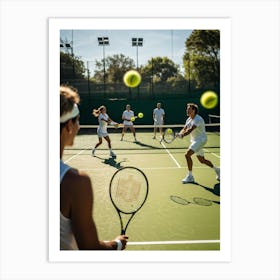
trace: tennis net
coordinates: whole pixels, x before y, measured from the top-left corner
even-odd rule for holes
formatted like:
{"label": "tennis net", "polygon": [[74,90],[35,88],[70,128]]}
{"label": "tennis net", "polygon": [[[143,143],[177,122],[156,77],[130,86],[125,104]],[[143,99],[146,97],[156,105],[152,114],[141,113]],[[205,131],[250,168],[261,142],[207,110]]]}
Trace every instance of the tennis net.
{"label": "tennis net", "polygon": [[[111,141],[113,150],[153,150],[155,151],[165,149],[187,149],[190,142],[189,135],[182,139],[178,138],[173,141],[172,143],[168,144],[161,140],[161,136],[157,128],[156,139],[153,139],[154,133],[154,125],[134,125],[136,136],[136,142],[132,133],[128,128],[121,142],[122,128],[115,128],[111,126],[108,126],[108,131]],[[97,125],[81,125],[78,133],[74,141],[74,145],[66,148],[66,150],[91,150],[98,141],[97,132]],[[220,148],[220,123],[212,123],[210,124],[206,124],[206,129],[208,141],[204,147],[208,149],[211,148],[216,149]],[[162,126],[164,133],[164,129],[171,128],[175,133],[180,131],[185,126],[182,124],[175,124],[171,125],[166,125]],[[97,148],[101,150],[107,150],[108,148],[107,142],[103,138],[102,144]]]}

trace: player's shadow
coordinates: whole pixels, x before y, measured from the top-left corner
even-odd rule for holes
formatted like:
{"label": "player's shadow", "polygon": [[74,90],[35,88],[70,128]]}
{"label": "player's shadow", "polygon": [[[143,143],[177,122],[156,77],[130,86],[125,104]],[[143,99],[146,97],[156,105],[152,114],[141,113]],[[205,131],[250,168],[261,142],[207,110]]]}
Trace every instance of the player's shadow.
{"label": "player's shadow", "polygon": [[134,143],[139,146],[152,149],[162,149],[159,147],[155,146],[146,144],[140,141],[134,141],[122,140],[122,141]]}
{"label": "player's shadow", "polygon": [[123,167],[121,164],[121,163],[126,162],[126,159],[125,159],[121,161],[117,162],[115,158],[112,157],[108,158],[103,158],[96,156],[94,157],[98,158],[102,160],[102,163],[109,165],[116,168],[117,169],[119,169]]}
{"label": "player's shadow", "polygon": [[135,144],[139,145],[139,146],[148,148],[153,149],[162,149],[160,147],[152,146],[154,145],[149,145],[139,141],[136,141]]}
{"label": "player's shadow", "polygon": [[214,187],[215,188],[210,188],[206,186],[200,184],[196,182],[194,182],[191,184],[197,185],[214,194],[215,195],[220,196],[220,183],[215,184]]}

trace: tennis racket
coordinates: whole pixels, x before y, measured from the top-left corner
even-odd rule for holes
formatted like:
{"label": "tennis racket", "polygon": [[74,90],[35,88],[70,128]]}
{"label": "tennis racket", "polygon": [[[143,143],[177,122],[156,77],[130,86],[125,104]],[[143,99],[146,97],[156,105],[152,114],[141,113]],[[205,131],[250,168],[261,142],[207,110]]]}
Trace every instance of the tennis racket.
{"label": "tennis racket", "polygon": [[163,134],[163,141],[168,144],[172,143],[176,138],[180,138],[180,134],[179,133],[175,133],[171,128],[167,128],[167,130],[166,128]]}
{"label": "tennis racket", "polygon": [[121,235],[125,234],[128,226],[132,219],[135,215],[142,207],[146,201],[148,194],[149,187],[147,178],[145,174],[139,169],[135,167],[123,167],[115,172],[111,179],[110,184],[109,190],[110,198],[118,214],[120,220],[121,230]]}
{"label": "tennis racket", "polygon": [[121,123],[120,125],[120,123],[112,122],[109,124],[112,125],[115,129],[119,128],[123,128],[125,126]]}

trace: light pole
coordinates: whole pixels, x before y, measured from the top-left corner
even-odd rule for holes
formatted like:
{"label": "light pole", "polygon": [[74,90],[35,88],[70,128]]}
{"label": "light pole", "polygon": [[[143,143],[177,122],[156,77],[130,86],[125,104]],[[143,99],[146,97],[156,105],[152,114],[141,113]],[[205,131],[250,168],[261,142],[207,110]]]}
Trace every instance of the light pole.
{"label": "light pole", "polygon": [[72,31],[72,40],[71,42],[67,42],[67,41],[66,39],[64,43],[63,41],[61,42],[60,43],[60,48],[64,48],[67,49],[67,54],[69,49],[71,50],[72,64],[73,78],[75,78],[75,70],[74,59],[73,44],[73,29]]}
{"label": "light pole", "polygon": [[73,49],[72,44],[72,42],[68,43],[67,42],[63,43],[60,43],[60,48],[66,49],[68,54],[68,49],[72,50],[71,51],[72,63],[72,69],[73,79],[75,75],[74,57]]}
{"label": "light pole", "polygon": [[106,90],[106,79],[105,75],[106,77],[105,61],[105,46],[108,46],[109,44],[109,38],[107,37],[100,37],[96,38],[98,39],[98,45],[103,47],[103,68],[104,72],[103,75],[104,91],[104,96],[105,98]]}
{"label": "light pole", "polygon": [[87,73],[88,85],[88,89],[89,99],[90,97],[90,76],[89,63],[91,62],[95,62],[93,61],[87,61]]}
{"label": "light pole", "polygon": [[143,45],[143,38],[132,38],[132,46],[135,47],[136,47],[136,51],[137,63],[137,71],[138,69],[138,47],[142,47]]}
{"label": "light pole", "polygon": [[[132,38],[132,47],[136,47],[136,57],[137,61],[136,59],[137,63],[136,63],[137,65],[137,72],[138,70],[138,47],[142,47],[143,45],[143,38]],[[139,86],[137,87],[138,89],[138,97],[139,95]]]}

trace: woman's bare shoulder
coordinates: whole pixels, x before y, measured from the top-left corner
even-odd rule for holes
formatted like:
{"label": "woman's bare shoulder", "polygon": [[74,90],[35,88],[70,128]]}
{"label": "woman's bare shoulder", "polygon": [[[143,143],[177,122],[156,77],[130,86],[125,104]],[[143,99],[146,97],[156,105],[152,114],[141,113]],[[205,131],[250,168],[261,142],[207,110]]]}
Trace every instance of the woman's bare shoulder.
{"label": "woman's bare shoulder", "polygon": [[84,172],[77,169],[71,168],[65,175],[65,176],[62,182],[62,185],[67,185],[69,189],[70,188],[77,188],[81,189],[91,187],[91,181],[89,175]]}

